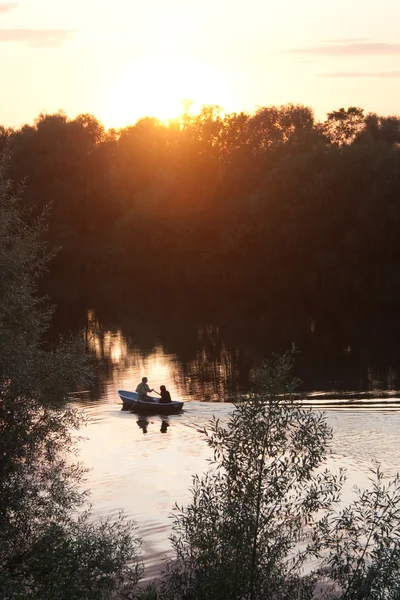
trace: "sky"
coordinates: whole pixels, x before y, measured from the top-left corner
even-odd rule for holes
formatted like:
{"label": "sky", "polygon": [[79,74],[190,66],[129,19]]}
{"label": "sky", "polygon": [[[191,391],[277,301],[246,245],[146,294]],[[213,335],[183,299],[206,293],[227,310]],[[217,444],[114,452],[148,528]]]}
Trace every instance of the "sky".
{"label": "sky", "polygon": [[12,2],[0,1],[0,58],[2,81],[0,97],[0,124],[16,127],[32,122],[40,114],[63,110],[72,118],[81,113],[92,113],[108,127],[121,127],[143,116],[155,116],[161,119],[173,118],[182,111],[182,100],[193,100],[193,111],[205,104],[218,104],[228,112],[245,110],[251,112],[262,106],[301,103],[313,108],[318,119],[323,119],[327,112],[343,107],[358,106],[381,115],[400,114],[400,0],[297,0],[76,0],[24,0]]}

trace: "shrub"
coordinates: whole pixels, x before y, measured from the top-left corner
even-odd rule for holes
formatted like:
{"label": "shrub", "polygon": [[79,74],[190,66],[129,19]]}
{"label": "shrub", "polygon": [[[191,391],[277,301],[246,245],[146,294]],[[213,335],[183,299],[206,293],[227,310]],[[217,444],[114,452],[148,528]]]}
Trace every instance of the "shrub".
{"label": "shrub", "polygon": [[314,575],[302,576],[302,568],[309,559],[318,554],[321,542],[318,532],[326,511],[338,500],[343,477],[337,477],[322,469],[332,434],[323,415],[302,408],[292,395],[297,382],[289,377],[293,358],[287,354],[264,364],[257,375],[258,394],[248,400],[237,403],[226,424],[214,419],[204,433],[214,455],[211,470],[201,477],[193,477],[192,502],[185,508],[176,507],[172,539],[176,557],[169,567],[162,588],[162,595],[169,598],[191,600],[285,599],[295,597],[311,598],[315,580]]}
{"label": "shrub", "polygon": [[12,183],[6,179],[4,168],[0,167],[0,479],[0,597],[44,598],[77,600],[109,598],[112,592],[131,593],[135,587],[140,571],[138,556],[139,543],[130,523],[121,518],[111,521],[95,522],[88,511],[82,512],[86,497],[81,491],[80,484],[84,470],[68,456],[74,449],[71,431],[79,427],[83,420],[68,402],[71,391],[88,382],[90,370],[84,355],[83,337],[60,343],[55,351],[46,351],[42,343],[43,334],[50,321],[51,312],[37,295],[36,278],[45,269],[48,258],[40,238],[46,223],[41,219],[29,225],[29,215],[20,209],[20,192],[14,193]]}

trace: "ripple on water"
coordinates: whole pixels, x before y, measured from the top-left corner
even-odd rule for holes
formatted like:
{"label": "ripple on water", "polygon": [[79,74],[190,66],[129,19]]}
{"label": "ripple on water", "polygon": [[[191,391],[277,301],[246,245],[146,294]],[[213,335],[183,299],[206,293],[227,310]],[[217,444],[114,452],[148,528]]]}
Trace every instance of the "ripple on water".
{"label": "ripple on water", "polygon": [[[232,408],[232,404],[192,402],[185,404],[185,409],[181,414],[163,418],[156,416],[145,418],[121,410],[114,393],[112,400],[107,395],[103,400],[92,404],[78,402],[90,419],[82,435],[88,439],[79,441],[82,461],[91,469],[87,481],[95,514],[105,517],[123,511],[138,523],[140,535],[143,539],[143,553],[148,569],[148,576],[159,571],[160,563],[171,552],[168,537],[171,531],[171,512],[175,503],[186,504],[190,498],[190,488],[193,474],[203,472],[208,468],[207,459],[212,455],[201,432],[213,414],[222,419],[227,418]],[[382,468],[392,474],[400,469],[400,445],[398,433],[400,425],[400,412],[350,411],[327,411],[327,422],[333,427],[334,433],[328,465],[332,470],[347,469],[348,479],[344,493],[345,501],[351,497],[352,487],[356,484],[362,487],[368,484],[369,469],[374,460],[382,463]]]}

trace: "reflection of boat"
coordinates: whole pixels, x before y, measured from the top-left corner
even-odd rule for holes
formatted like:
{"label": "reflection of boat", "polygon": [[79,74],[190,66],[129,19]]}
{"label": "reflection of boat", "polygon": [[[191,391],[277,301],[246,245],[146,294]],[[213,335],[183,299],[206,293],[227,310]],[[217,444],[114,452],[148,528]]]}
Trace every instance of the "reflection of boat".
{"label": "reflection of boat", "polygon": [[170,425],[170,424],[167,419],[168,418],[162,418],[161,422],[161,426],[160,431],[162,433],[167,433],[167,430]]}
{"label": "reflection of boat", "polygon": [[137,422],[138,426],[143,430],[143,434],[146,434],[149,423],[149,422],[145,416],[140,416]]}
{"label": "reflection of boat", "polygon": [[123,408],[132,409],[133,411],[148,414],[173,414],[179,412],[183,407],[183,402],[174,401],[170,403],[161,403],[159,398],[152,397],[150,401],[145,401],[139,400],[139,396],[136,392],[132,392],[121,390],[119,390],[118,393],[123,403]]}

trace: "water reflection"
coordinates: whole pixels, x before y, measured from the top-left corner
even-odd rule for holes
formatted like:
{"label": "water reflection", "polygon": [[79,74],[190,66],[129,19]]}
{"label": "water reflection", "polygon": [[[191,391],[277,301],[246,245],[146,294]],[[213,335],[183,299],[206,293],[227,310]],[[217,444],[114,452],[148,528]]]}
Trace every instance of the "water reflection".
{"label": "water reflection", "polygon": [[[142,347],[134,343],[134,337],[125,337],[120,329],[112,330],[104,330],[93,309],[88,312],[88,324],[85,336],[87,346],[91,354],[100,362],[100,380],[111,380],[125,389],[134,389],[143,376],[148,376],[150,386],[156,388],[166,383],[174,400],[184,400],[193,397],[201,401],[224,401],[231,383],[234,379],[234,373],[240,371],[235,363],[239,352],[230,350],[220,341],[218,328],[210,327],[198,327],[197,340],[203,347],[197,350],[192,360],[185,360],[176,353],[166,351],[163,344],[159,342],[154,345],[151,351],[145,352]],[[121,373],[126,384],[120,385]]]}
{"label": "water reflection", "polygon": [[167,433],[167,431],[170,426],[169,420],[165,417],[164,416],[161,420],[161,424],[160,431],[162,433]]}
{"label": "water reflection", "polygon": [[[154,425],[158,426],[158,423],[155,423],[155,421],[150,421],[148,417],[143,415],[138,418],[136,422],[139,428],[142,428],[143,434],[147,434],[149,425]],[[168,418],[163,416],[160,420],[160,432],[164,434],[167,433],[168,429],[171,425]]]}
{"label": "water reflection", "polygon": [[[148,376],[151,387],[156,388],[166,383],[174,400],[187,401],[193,399],[200,401],[233,401],[238,394],[251,391],[251,372],[268,354],[268,340],[264,340],[265,350],[260,349],[262,340],[252,340],[253,346],[247,346],[246,342],[228,338],[231,333],[216,325],[204,324],[187,326],[183,323],[175,323],[175,331],[165,331],[157,334],[146,335],[151,329],[149,324],[139,324],[133,316],[124,329],[118,326],[104,326],[95,310],[91,309],[87,313],[86,343],[89,351],[96,359],[99,364],[97,385],[92,394],[92,398],[98,397],[106,388],[134,390],[143,376]],[[336,399],[346,400],[345,404],[354,405],[357,398],[365,401],[368,397],[372,408],[377,397],[380,405],[384,397],[383,391],[396,395],[399,383],[397,370],[391,365],[386,368],[367,366],[364,370],[364,378],[359,377],[361,367],[355,363],[353,346],[351,352],[342,352],[340,356],[344,363],[334,366],[329,358],[321,365],[322,359],[315,355],[311,365],[307,349],[299,354],[295,364],[296,375],[305,381],[302,389],[308,392],[323,392],[318,398],[310,398],[310,402],[316,405],[325,398],[332,407],[332,391],[336,391]],[[334,368],[338,369],[337,377],[330,380],[328,372]],[[338,407],[344,403],[333,403]]]}
{"label": "water reflection", "polygon": [[112,365],[117,365],[123,362],[128,355],[128,344],[121,330],[114,331],[104,329],[98,319],[94,309],[89,309],[87,315],[87,327],[85,333],[85,337],[87,346],[94,355],[100,361],[107,361]]}
{"label": "water reflection", "polygon": [[[90,487],[94,510],[97,515],[109,516],[123,510],[139,523],[139,533],[143,538],[143,553],[147,570],[156,575],[164,562],[164,555],[170,552],[168,537],[172,531],[170,515],[174,504],[184,505],[189,501],[193,474],[202,473],[209,468],[211,450],[205,441],[202,432],[213,414],[224,424],[232,409],[232,404],[226,403],[190,402],[184,413],[164,418],[157,416],[147,418],[119,410],[115,390],[110,387],[105,395],[98,398],[98,402],[86,404],[80,400],[79,406],[84,407],[90,418],[85,434],[87,440],[80,438],[81,459],[91,469],[84,487]],[[400,456],[399,432],[400,422],[400,412],[395,413],[366,411],[330,411],[327,416],[329,425],[333,427],[334,434],[327,466],[334,472],[346,467],[348,474],[348,484],[345,491],[346,501],[350,498],[354,484],[364,486],[368,484],[369,470],[373,460],[380,462],[383,470],[391,474],[398,471]]]}
{"label": "water reflection", "polygon": [[149,423],[147,417],[141,416],[137,421],[137,425],[143,430],[143,434],[146,434]]}
{"label": "water reflection", "polygon": [[[81,440],[81,459],[91,470],[88,476],[95,513],[106,517],[123,509],[139,523],[147,567],[159,565],[170,548],[168,541],[171,526],[170,513],[175,502],[187,504],[193,474],[207,470],[211,450],[203,440],[202,430],[213,414],[224,421],[233,407],[220,401],[230,400],[236,393],[249,391],[251,370],[264,358],[290,348],[293,341],[300,347],[295,374],[304,381],[304,390],[316,392],[307,399],[311,406],[328,410],[328,422],[335,430],[328,466],[334,469],[347,467],[349,475],[349,487],[366,484],[372,459],[381,462],[383,469],[393,473],[398,470],[400,459],[399,431],[400,425],[399,401],[396,391],[399,387],[399,360],[396,327],[368,329],[363,319],[359,327],[353,319],[346,322],[335,315],[328,315],[325,322],[321,317],[283,312],[274,315],[268,308],[239,307],[225,301],[222,311],[196,312],[195,303],[188,303],[190,310],[178,305],[173,307],[133,306],[131,296],[125,301],[120,290],[113,300],[76,316],[68,305],[57,325],[56,334],[86,325],[85,337],[88,349],[99,365],[95,388],[78,398],[78,403],[90,416],[87,432],[88,442]],[[149,376],[152,388],[166,384],[174,399],[188,401],[182,414],[169,417],[137,417],[121,409],[117,389],[134,390],[143,376]],[[83,301],[79,309],[88,307]]]}

